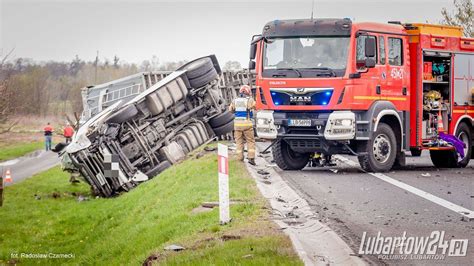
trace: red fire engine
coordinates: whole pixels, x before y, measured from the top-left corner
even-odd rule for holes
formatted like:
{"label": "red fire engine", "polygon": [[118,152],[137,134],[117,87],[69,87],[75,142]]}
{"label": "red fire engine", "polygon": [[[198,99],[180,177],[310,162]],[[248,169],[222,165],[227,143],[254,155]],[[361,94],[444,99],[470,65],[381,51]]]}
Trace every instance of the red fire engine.
{"label": "red fire engine", "polygon": [[405,151],[411,150],[412,156],[419,156],[422,150],[429,150],[432,162],[438,167],[465,167],[471,158],[474,132],[474,39],[463,38],[461,28],[440,25],[388,23],[354,23],[349,19],[310,19],[304,20],[276,20],[266,24],[261,35],[253,36],[250,52],[250,68],[256,71],[256,100],[257,104],[256,127],[259,138],[274,139],[272,150],[277,165],[284,170],[302,169],[315,152],[327,154],[356,154],[363,170],[374,172],[388,171],[395,165],[405,165]]}

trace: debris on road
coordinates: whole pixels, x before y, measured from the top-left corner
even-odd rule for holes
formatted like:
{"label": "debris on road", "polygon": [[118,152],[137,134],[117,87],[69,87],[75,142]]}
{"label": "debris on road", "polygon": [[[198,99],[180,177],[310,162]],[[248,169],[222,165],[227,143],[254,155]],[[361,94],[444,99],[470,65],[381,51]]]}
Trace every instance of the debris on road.
{"label": "debris on road", "polygon": [[278,200],[276,201],[287,203],[287,201],[285,201],[285,200],[280,197],[282,196],[278,196],[276,199]]}
{"label": "debris on road", "polygon": [[421,176],[425,177],[429,177],[432,175],[429,173],[422,173]]}
{"label": "debris on road", "polygon": [[269,175],[270,173],[262,169],[261,169],[257,171],[258,174],[263,175]]}

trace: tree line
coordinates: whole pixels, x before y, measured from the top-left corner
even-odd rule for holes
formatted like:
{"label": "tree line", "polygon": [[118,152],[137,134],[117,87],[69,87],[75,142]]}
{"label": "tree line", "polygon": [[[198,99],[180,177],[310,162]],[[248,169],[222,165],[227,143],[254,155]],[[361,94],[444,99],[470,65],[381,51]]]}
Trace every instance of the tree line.
{"label": "tree line", "polygon": [[[71,114],[75,112],[80,113],[82,109],[81,87],[99,84],[143,71],[171,71],[187,62],[185,61],[159,63],[158,57],[154,56],[149,60],[145,60],[140,64],[122,63],[117,55],[111,60],[97,58],[93,61],[85,61],[77,56],[68,62],[58,62],[54,61],[40,62],[25,58],[18,58],[10,59],[12,51],[2,56],[0,53],[0,125],[11,115],[38,115],[42,116]],[[240,63],[233,61],[228,61],[223,68],[236,70],[240,67]]]}

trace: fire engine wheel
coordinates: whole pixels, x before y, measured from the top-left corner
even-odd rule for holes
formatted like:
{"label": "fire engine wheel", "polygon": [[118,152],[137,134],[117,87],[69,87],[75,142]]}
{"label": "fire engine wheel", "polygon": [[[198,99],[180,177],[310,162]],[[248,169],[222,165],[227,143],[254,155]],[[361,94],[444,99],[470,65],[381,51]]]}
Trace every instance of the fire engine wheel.
{"label": "fire engine wheel", "polygon": [[310,155],[306,153],[298,153],[292,150],[287,142],[283,140],[277,140],[275,144],[273,145],[272,149],[272,153],[275,161],[278,166],[283,170],[301,170],[307,165],[310,158]]}
{"label": "fire engine wheel", "polygon": [[455,136],[463,142],[465,143],[466,147],[464,148],[464,152],[465,156],[462,160],[458,162],[458,155],[456,151],[448,150],[430,150],[430,156],[433,163],[437,168],[454,168],[458,167],[463,168],[467,166],[471,157],[472,150],[471,145],[472,147],[472,138],[471,131],[468,125],[462,122],[457,128]]}
{"label": "fire engine wheel", "polygon": [[365,171],[370,172],[385,172],[390,170],[394,164],[396,159],[397,143],[395,135],[391,127],[384,123],[380,123],[377,128],[377,132],[374,132],[373,137],[369,142],[367,146],[367,153],[364,155],[358,157],[360,165]]}
{"label": "fire engine wheel", "polygon": [[422,153],[422,150],[420,149],[414,148],[410,148],[410,150],[412,157],[420,157]]}

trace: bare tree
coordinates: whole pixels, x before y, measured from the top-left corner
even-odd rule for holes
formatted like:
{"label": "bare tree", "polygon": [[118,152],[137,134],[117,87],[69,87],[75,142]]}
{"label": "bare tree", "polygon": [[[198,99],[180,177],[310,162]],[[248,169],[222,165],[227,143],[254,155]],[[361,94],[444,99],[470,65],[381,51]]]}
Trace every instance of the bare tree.
{"label": "bare tree", "polygon": [[115,55],[113,60],[113,64],[114,68],[118,69],[119,68],[119,64],[120,58],[116,55]]}
{"label": "bare tree", "polygon": [[227,61],[224,66],[223,68],[224,70],[233,71],[237,71],[242,69],[241,64],[237,61]]}
{"label": "bare tree", "polygon": [[12,105],[11,103],[12,93],[8,86],[9,82],[9,78],[11,74],[11,69],[6,69],[5,64],[13,52],[15,50],[13,49],[0,59],[0,134],[2,134],[10,131],[15,125],[19,123],[19,120],[13,121],[9,121],[10,116],[12,111]]}
{"label": "bare tree", "polygon": [[442,9],[441,13],[443,17],[442,23],[447,25],[456,26],[461,26],[464,31],[464,36],[469,37],[474,37],[474,12],[472,0],[454,0],[453,2],[455,7],[454,11],[450,12],[445,8]]}

